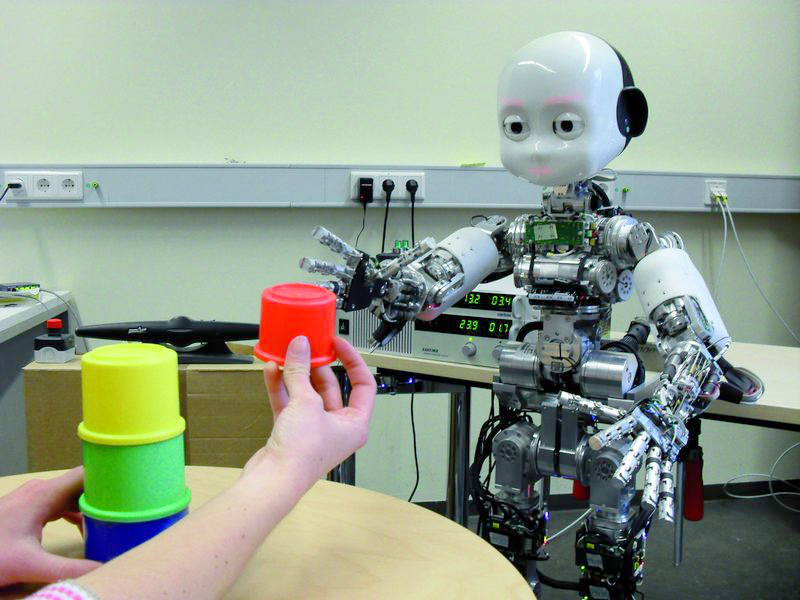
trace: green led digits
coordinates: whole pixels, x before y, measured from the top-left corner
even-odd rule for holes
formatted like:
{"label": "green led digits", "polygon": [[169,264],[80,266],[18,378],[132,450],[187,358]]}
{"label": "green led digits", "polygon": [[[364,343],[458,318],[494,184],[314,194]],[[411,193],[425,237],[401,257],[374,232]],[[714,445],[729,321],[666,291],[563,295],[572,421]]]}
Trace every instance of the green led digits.
{"label": "green led digits", "polygon": [[462,331],[477,332],[479,327],[479,321],[476,319],[461,319],[459,326],[459,330]]}
{"label": "green led digits", "polygon": [[480,296],[482,296],[478,293],[470,293],[466,295],[465,301],[467,305],[476,305],[480,304]]}
{"label": "green led digits", "polygon": [[491,307],[511,307],[512,296],[510,295],[492,295],[491,300]]}

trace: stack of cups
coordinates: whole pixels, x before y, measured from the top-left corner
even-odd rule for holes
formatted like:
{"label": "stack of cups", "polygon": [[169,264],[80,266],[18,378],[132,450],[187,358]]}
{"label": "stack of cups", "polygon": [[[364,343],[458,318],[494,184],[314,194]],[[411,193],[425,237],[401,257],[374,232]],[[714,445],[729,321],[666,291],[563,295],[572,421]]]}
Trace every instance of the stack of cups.
{"label": "stack of cups", "polygon": [[186,423],[179,413],[177,355],[173,350],[153,344],[120,344],[96,348],[82,357],[82,395],[83,419],[78,428],[78,435],[82,440],[85,475],[84,490],[79,502],[84,518],[85,556],[91,560],[107,561],[161,532],[187,514],[191,495],[185,484],[183,434]]}

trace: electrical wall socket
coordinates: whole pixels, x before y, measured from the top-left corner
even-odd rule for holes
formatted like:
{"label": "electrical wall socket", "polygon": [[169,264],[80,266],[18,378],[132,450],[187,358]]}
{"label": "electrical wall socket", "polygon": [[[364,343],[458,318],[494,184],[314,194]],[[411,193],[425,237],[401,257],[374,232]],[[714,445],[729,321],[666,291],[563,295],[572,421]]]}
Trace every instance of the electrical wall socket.
{"label": "electrical wall socket", "polygon": [[7,201],[11,201],[30,198],[32,193],[32,177],[29,173],[5,171],[4,176],[4,184],[3,189],[7,189],[8,185],[14,183],[21,184],[22,188],[13,189],[9,189],[5,197]]}
{"label": "electrical wall socket", "polygon": [[385,171],[352,171],[350,181],[350,200],[358,201],[359,182],[360,178],[373,178],[373,200],[379,202],[385,202],[385,193],[382,186],[386,179],[392,180],[395,185],[391,195],[391,202],[400,201],[410,204],[410,194],[406,188],[407,181],[412,180],[417,181],[418,187],[415,197],[415,203],[423,200],[425,196],[425,172]]}
{"label": "electrical wall socket", "polygon": [[7,197],[10,200],[24,201],[83,200],[83,178],[82,171],[6,171],[3,176],[6,187],[9,183],[16,182],[22,183],[22,188],[9,190]]}
{"label": "electrical wall socket", "polygon": [[704,206],[716,206],[717,202],[714,198],[715,195],[721,195],[727,197],[727,180],[723,179],[706,179],[704,189]]}

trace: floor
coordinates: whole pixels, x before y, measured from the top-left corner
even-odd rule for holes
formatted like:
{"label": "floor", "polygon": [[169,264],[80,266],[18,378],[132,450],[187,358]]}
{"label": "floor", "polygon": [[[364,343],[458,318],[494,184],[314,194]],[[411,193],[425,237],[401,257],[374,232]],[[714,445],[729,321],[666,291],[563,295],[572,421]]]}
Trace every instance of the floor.
{"label": "floor", "polygon": [[[729,600],[800,599],[800,515],[784,509],[770,498],[754,500],[719,499],[706,502],[704,519],[698,522],[685,521],[683,563],[677,568],[673,566],[673,525],[655,521],[648,539],[645,577],[641,589],[646,600],[667,600],[724,599]],[[551,560],[540,563],[540,570],[554,579],[577,581],[577,571],[574,565],[574,533],[570,532],[555,540],[550,547]],[[553,513],[549,531],[553,534],[577,517],[582,510],[561,510]],[[543,587],[541,600],[575,600],[578,593]]]}

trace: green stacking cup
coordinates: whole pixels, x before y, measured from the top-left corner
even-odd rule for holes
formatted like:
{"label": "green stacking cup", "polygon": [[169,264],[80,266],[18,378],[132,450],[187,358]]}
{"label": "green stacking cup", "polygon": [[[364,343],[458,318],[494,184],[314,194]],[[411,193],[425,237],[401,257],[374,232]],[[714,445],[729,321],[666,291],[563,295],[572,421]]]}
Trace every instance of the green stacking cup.
{"label": "green stacking cup", "polygon": [[131,446],[110,446],[83,442],[83,463],[85,467],[85,492],[80,502],[82,511],[97,519],[120,522],[142,521],[160,518],[183,510],[189,504],[190,494],[185,484],[183,464],[183,434],[170,439],[150,444]]}

